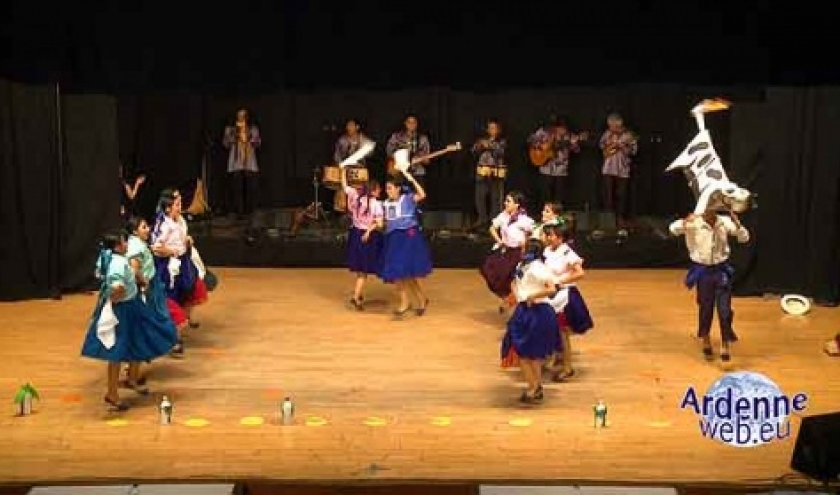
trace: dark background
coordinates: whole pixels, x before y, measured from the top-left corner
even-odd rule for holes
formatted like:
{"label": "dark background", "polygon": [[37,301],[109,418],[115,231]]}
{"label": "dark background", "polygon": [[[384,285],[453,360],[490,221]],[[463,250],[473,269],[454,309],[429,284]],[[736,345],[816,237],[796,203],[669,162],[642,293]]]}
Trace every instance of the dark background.
{"label": "dark background", "polygon": [[[762,2],[747,1],[715,10],[698,2],[506,3],[501,5],[462,3],[329,2],[289,0],[282,2],[244,2],[228,5],[150,2],[74,3],[10,2],[0,21],[0,228],[0,299],[48,297],[81,287],[89,278],[98,234],[118,223],[118,163],[124,163],[128,174],[147,173],[145,205],[159,188],[193,182],[206,151],[211,159],[211,203],[220,203],[218,141],[222,128],[237,107],[248,107],[262,130],[262,203],[266,206],[301,205],[311,197],[310,169],[327,164],[335,136],[326,131],[350,116],[360,117],[379,141],[398,127],[405,112],[417,112],[436,149],[453,141],[471,142],[485,117],[501,117],[512,144],[513,186],[526,189],[534,170],[524,164],[524,138],[552,112],[568,116],[576,129],[599,131],[608,110],[619,110],[642,138],[638,169],[633,181],[632,209],[636,214],[682,215],[692,204],[683,180],[661,172],[695,132],[687,111],[701,97],[727,96],[736,103],[730,112],[709,118],[709,126],[733,179],[760,194],[760,208],[743,218],[755,235],[752,244],[735,252],[740,293],[798,292],[830,300],[838,300],[840,152],[833,145],[840,126],[840,90],[829,85],[838,81],[816,37],[829,19],[804,5],[778,12]],[[431,167],[431,208],[471,210],[471,168],[464,154],[449,156]],[[596,197],[597,155],[585,149],[573,167],[574,201],[579,206]]]}

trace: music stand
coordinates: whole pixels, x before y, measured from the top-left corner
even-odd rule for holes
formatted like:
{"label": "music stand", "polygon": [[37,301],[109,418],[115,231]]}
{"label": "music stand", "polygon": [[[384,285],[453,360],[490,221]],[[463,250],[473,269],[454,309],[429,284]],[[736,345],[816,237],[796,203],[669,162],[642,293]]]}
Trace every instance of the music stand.
{"label": "music stand", "polygon": [[313,189],[313,196],[314,200],[306,209],[306,217],[312,220],[316,223],[324,222],[329,224],[329,219],[326,211],[323,207],[323,205],[320,199],[320,182],[319,175],[321,168],[317,167],[313,169],[312,183]]}

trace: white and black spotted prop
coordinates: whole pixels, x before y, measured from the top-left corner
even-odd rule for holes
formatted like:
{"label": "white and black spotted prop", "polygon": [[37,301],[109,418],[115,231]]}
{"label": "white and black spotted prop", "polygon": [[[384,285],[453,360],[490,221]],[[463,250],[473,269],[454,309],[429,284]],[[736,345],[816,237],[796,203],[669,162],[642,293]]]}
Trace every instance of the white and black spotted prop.
{"label": "white and black spotted prop", "polygon": [[754,195],[729,179],[714,147],[709,131],[705,128],[704,113],[729,109],[728,102],[720,100],[705,100],[691,110],[698,124],[699,132],[687,146],[682,153],[665,171],[669,172],[678,169],[682,169],[695,196],[696,202],[694,213],[700,215],[710,210],[717,211],[722,209],[742,213],[754,206]]}

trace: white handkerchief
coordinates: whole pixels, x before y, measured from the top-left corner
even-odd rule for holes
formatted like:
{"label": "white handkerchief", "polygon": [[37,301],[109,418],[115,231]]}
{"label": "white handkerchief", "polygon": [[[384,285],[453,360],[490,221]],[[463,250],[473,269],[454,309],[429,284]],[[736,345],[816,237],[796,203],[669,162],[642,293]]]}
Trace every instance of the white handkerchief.
{"label": "white handkerchief", "polygon": [[569,300],[569,292],[568,287],[564,287],[552,298],[549,300],[549,304],[553,307],[556,313],[559,313],[565,310]]}
{"label": "white handkerchief", "polygon": [[193,245],[191,253],[191,258],[198,271],[199,278],[203,280],[206,274],[206,268],[200,255],[197,249]]}
{"label": "white handkerchief", "polygon": [[119,322],[114,312],[110,298],[104,306],[97,322],[97,337],[106,349],[111,349],[115,344],[115,338],[116,328]]}
{"label": "white handkerchief", "polygon": [[170,275],[170,288],[173,288],[175,283],[175,278],[179,275],[180,271],[181,262],[179,258],[174,257],[170,257],[167,267]]}
{"label": "white handkerchief", "polygon": [[400,149],[394,153],[395,168],[401,172],[406,172],[409,168],[411,163],[409,158],[410,150],[406,149]]}
{"label": "white handkerchief", "polygon": [[373,151],[375,147],[375,143],[372,141],[368,141],[363,144],[360,149],[348,157],[338,165],[342,168],[351,165],[356,164],[364,158]]}

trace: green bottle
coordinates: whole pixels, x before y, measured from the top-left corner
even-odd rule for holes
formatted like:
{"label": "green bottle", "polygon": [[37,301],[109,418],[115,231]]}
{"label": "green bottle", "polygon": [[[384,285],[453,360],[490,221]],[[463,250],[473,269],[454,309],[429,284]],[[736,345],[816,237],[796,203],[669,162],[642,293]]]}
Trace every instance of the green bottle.
{"label": "green bottle", "polygon": [[593,407],[594,417],[594,428],[602,427],[606,427],[607,421],[607,407],[603,400],[599,400],[597,404]]}

